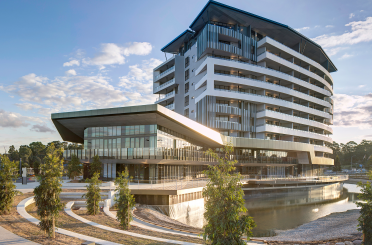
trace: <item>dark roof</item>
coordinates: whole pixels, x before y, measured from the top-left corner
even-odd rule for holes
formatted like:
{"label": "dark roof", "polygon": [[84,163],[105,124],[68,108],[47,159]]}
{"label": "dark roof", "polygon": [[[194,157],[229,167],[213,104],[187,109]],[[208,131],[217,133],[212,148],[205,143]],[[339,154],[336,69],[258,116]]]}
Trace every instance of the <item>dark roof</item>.
{"label": "dark roof", "polygon": [[179,47],[184,43],[185,39],[187,39],[191,37],[194,33],[194,32],[190,30],[186,30],[178,36],[165,46],[161,49],[161,51],[166,52],[172,53],[174,52],[178,52]]}

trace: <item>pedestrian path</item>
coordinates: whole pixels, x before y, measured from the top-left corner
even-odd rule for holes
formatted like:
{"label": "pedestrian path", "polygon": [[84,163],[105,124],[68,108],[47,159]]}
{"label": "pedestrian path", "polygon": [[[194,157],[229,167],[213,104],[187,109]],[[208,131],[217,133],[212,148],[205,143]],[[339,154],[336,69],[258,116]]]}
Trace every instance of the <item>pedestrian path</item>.
{"label": "pedestrian path", "polygon": [[25,245],[38,245],[38,243],[33,242],[19,236],[15,234],[0,226],[0,245],[16,244]]}
{"label": "pedestrian path", "polygon": [[[69,231],[64,229],[59,228],[55,231],[58,233],[83,240],[98,243],[96,244],[107,245],[121,245],[118,243],[111,242],[104,240],[84,235]],[[19,214],[30,222],[36,224],[34,225],[38,225],[40,221],[29,214],[27,212],[24,207],[26,207],[34,202],[34,198],[30,197],[23,200],[17,205],[17,210]]]}
{"label": "pedestrian path", "polygon": [[135,237],[157,241],[162,242],[175,244],[190,245],[195,245],[195,243],[191,243],[180,241],[155,237],[140,234],[121,230],[99,224],[85,219],[78,215],[73,212],[72,212],[71,208],[74,202],[72,201],[67,203],[65,208],[65,212],[72,217],[80,221],[98,228],[113,232],[119,233]]}

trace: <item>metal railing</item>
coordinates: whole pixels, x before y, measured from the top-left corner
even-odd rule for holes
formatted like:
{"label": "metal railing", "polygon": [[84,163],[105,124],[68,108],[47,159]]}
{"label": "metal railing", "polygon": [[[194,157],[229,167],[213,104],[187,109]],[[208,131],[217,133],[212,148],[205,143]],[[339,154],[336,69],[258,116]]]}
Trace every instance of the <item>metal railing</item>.
{"label": "metal railing", "polygon": [[168,109],[173,110],[175,106],[173,102],[172,104],[170,104],[166,106],[164,106]]}
{"label": "metal railing", "polygon": [[175,78],[174,78],[170,80],[165,83],[162,84],[154,88],[155,91],[157,91],[166,87],[172,84],[173,83],[175,83]]}
{"label": "metal railing", "polygon": [[173,91],[164,95],[159,96],[161,97],[156,98],[156,101],[159,101],[165,99],[174,95],[175,95],[175,91]]}
{"label": "metal railing", "polygon": [[158,78],[162,77],[167,74],[171,72],[175,69],[175,66],[172,66],[172,67],[163,72],[156,76],[155,75],[155,80],[160,79]]}

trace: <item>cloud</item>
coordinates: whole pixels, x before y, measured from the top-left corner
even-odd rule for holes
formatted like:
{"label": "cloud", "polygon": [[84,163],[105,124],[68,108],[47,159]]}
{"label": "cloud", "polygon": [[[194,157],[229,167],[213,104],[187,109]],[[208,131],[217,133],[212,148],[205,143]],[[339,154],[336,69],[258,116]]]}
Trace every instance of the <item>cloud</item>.
{"label": "cloud", "polygon": [[339,51],[347,49],[346,47],[338,47],[334,48],[330,48],[326,49],[325,50],[329,56],[331,56],[336,55]]}
{"label": "cloud", "polygon": [[362,88],[366,86],[367,85],[359,85],[358,88]]}
{"label": "cloud", "polygon": [[66,62],[62,65],[65,67],[66,65],[67,67],[75,65],[79,66],[80,64],[81,63],[77,60],[72,60],[68,62]]}
{"label": "cloud", "polygon": [[351,27],[351,31],[344,33],[340,35],[331,35],[325,34],[317,37],[313,39],[313,40],[324,48],[329,48],[344,45],[350,45],[357,44],[363,42],[367,42],[372,41],[372,17],[368,17],[363,21],[354,21],[347,24],[344,26]]}
{"label": "cloud", "polygon": [[51,80],[45,77],[38,76],[32,73],[22,77],[11,85],[0,88],[4,91],[21,97],[22,101],[32,102],[48,106],[57,109],[65,108],[63,109],[76,110],[89,107],[99,108],[116,105],[123,105],[124,102],[128,100],[121,89],[116,88],[109,83],[110,78],[102,76],[75,76],[57,77]]}
{"label": "cloud", "polygon": [[299,32],[301,31],[310,29],[310,27],[303,27],[301,28],[294,29]]}
{"label": "cloud", "polygon": [[153,69],[157,66],[162,63],[160,60],[153,58],[149,60],[144,60],[141,65],[137,64],[132,66],[129,66],[130,70],[126,76],[119,77],[120,81],[119,86],[123,87],[127,92],[124,94],[131,100],[130,104],[136,103],[145,104],[154,103],[156,96],[152,94],[153,90]]}
{"label": "cloud", "polygon": [[0,127],[8,127],[15,128],[28,126],[30,124],[27,122],[27,118],[17,113],[4,111],[5,110],[0,109],[0,119],[1,117],[0,123]]}
{"label": "cloud", "polygon": [[147,42],[134,42],[128,44],[125,46],[120,46],[116,44],[112,43],[107,43],[101,44],[101,50],[95,57],[91,58],[87,58],[83,59],[83,63],[89,65],[95,65],[100,66],[102,70],[105,65],[124,64],[125,62],[125,56],[134,55],[147,55],[151,53],[152,49],[152,45]]}
{"label": "cloud", "polygon": [[34,104],[28,103],[16,103],[15,105],[21,109],[26,111],[36,109],[43,107],[42,106]]}
{"label": "cloud", "polygon": [[353,55],[345,53],[345,54],[340,57],[339,59],[341,60],[342,59],[346,59],[352,57]]}
{"label": "cloud", "polygon": [[354,13],[350,13],[349,18],[350,19],[356,16],[355,15]]}
{"label": "cloud", "polygon": [[73,69],[71,69],[67,71],[64,73],[68,76],[69,75],[76,76],[77,74],[75,70]]}
{"label": "cloud", "polygon": [[358,127],[362,129],[372,128],[372,93],[363,96],[357,95],[335,94],[335,98],[334,126],[350,127]]}
{"label": "cloud", "polygon": [[31,127],[31,131],[39,132],[44,133],[46,132],[55,133],[55,130],[50,129],[46,124],[36,124]]}
{"label": "cloud", "polygon": [[329,28],[333,28],[335,26],[331,25],[327,25],[324,27]]}

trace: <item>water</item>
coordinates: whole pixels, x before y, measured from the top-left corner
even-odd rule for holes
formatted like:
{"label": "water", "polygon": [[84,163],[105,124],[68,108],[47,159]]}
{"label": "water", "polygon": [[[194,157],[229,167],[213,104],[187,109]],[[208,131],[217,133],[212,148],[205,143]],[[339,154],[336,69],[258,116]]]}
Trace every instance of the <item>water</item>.
{"label": "water", "polygon": [[[264,191],[251,191],[246,193],[245,198],[245,205],[248,210],[248,214],[252,216],[257,225],[253,232],[254,236],[271,236],[275,235],[275,230],[286,230],[295,228],[301,225],[336,212],[343,212],[353,209],[358,209],[355,203],[357,200],[357,194],[352,193],[348,193],[341,183],[331,184],[333,185],[321,186],[314,186],[310,188],[299,188]],[[171,217],[185,224],[201,228],[205,222],[203,217],[204,207],[204,203],[203,199],[199,199],[190,202],[182,203],[182,206],[173,207],[173,210],[177,210]],[[356,185],[349,185],[347,186],[355,189]]]}

